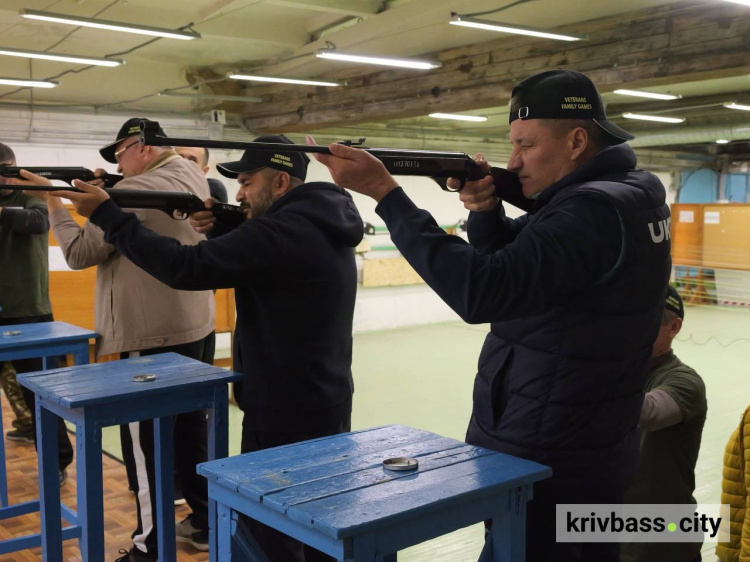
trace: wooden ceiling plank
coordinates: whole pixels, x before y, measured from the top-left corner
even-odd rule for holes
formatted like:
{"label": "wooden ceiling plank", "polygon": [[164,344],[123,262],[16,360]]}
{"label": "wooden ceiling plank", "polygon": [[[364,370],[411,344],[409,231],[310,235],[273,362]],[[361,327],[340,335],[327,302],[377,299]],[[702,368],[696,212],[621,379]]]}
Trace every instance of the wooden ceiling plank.
{"label": "wooden ceiling plank", "polygon": [[[693,5],[634,14],[626,22],[619,17],[602,18],[589,25],[595,30],[587,43],[561,46],[553,42],[498,40],[481,47],[473,46],[447,50],[439,54],[445,66],[424,76],[394,69],[358,77],[345,88],[333,90],[310,90],[305,93],[269,88],[269,102],[248,108],[245,124],[252,130],[303,130],[312,127],[329,127],[347,123],[419,116],[435,110],[458,111],[506,104],[510,88],[518,80],[547,68],[566,67],[586,72],[603,92],[634,83],[644,86],[734,76],[750,70],[750,46],[746,38],[750,33],[750,21],[727,22],[711,17],[716,8]],[[685,24],[690,21],[703,21],[699,31],[690,31]],[[724,14],[733,12],[723,7],[719,11]],[[674,32],[675,22],[679,22],[679,30]]]}
{"label": "wooden ceiling plank", "polygon": [[[389,71],[350,79],[346,88],[310,90],[305,96],[306,104],[334,103],[352,98],[398,97],[404,94],[427,95],[436,87],[442,90],[469,87],[476,83],[512,81],[530,75],[539,70],[563,66],[574,66],[585,62],[596,68],[602,66],[602,62],[619,57],[624,63],[638,60],[638,54],[658,52],[669,45],[669,35],[663,34],[619,42],[614,44],[568,50],[562,53],[550,52],[538,56],[522,58],[500,63],[494,62],[491,53],[476,55],[470,59],[460,58],[449,61],[438,71],[416,76],[412,71]],[[278,88],[270,87],[264,91],[252,90],[257,93],[270,95],[270,102],[262,108],[266,112],[273,112],[299,97],[299,93],[289,89],[278,91]]]}

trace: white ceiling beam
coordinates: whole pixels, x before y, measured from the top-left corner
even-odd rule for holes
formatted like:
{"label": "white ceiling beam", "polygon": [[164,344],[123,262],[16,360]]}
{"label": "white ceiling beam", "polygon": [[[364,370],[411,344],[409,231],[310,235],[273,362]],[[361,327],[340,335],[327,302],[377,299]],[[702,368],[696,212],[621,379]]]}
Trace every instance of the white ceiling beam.
{"label": "white ceiling beam", "polygon": [[267,0],[267,3],[279,6],[303,10],[331,13],[354,16],[365,18],[376,15],[383,10],[385,4],[383,0]]}
{"label": "white ceiling beam", "polygon": [[205,24],[196,25],[196,29],[203,35],[205,44],[209,38],[219,44],[223,41],[232,40],[238,40],[249,43],[256,43],[272,47],[278,47],[295,49],[306,45],[310,39],[310,32],[302,26],[296,25],[290,25],[286,22],[278,21],[271,22],[267,20],[255,21],[249,24],[247,20],[228,17],[221,17]]}

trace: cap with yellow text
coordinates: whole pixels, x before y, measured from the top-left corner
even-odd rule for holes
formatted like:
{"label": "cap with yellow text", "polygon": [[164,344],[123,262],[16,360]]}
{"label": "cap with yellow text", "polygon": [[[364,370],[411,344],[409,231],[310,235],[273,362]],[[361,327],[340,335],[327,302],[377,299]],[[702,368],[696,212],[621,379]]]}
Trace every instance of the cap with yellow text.
{"label": "cap with yellow text", "polygon": [[[286,172],[291,176],[305,182],[308,164],[310,160],[304,152],[285,152],[281,145],[278,150],[246,150],[240,160],[226,163],[217,164],[217,169],[223,176],[236,179],[241,173],[250,173],[258,171],[264,168],[270,168]],[[285,135],[263,135],[256,138],[253,142],[264,143],[293,144]]]}
{"label": "cap with yellow text", "polygon": [[[101,156],[108,162],[114,164],[118,163],[115,157],[116,146],[122,141],[130,137],[140,135],[140,127],[141,121],[151,122],[150,120],[136,117],[127,120],[122,126],[118,133],[115,141],[103,147],[99,151]],[[163,130],[159,127],[157,134],[161,136],[166,136]]]}
{"label": "cap with yellow text", "polygon": [[582,73],[570,70],[557,69],[537,74],[517,84],[512,91],[509,124],[518,119],[524,120],[535,119],[577,119],[592,120],[608,135],[619,143],[634,139],[633,135],[607,120],[603,102],[600,95],[592,81]]}
{"label": "cap with yellow text", "polygon": [[670,284],[667,289],[667,293],[665,303],[665,309],[673,312],[680,318],[684,319],[684,308],[682,299],[675,287]]}

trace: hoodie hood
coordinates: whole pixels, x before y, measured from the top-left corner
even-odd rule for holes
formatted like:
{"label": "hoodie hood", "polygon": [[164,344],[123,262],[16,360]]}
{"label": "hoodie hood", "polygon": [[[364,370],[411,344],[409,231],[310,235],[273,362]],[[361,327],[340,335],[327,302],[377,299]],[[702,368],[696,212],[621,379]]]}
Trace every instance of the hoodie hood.
{"label": "hoodie hood", "polygon": [[271,205],[266,214],[270,215],[288,210],[306,218],[315,224],[328,235],[348,246],[354,248],[362,241],[364,233],[364,224],[350,194],[343,189],[327,182],[311,182],[298,186],[287,193]]}

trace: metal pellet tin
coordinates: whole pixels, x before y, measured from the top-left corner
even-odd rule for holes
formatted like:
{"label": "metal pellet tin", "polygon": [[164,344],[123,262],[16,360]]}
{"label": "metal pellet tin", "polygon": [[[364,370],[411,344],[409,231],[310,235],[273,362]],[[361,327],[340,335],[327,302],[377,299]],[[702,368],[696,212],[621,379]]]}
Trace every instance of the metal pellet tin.
{"label": "metal pellet tin", "polygon": [[383,461],[383,465],[384,469],[396,471],[408,471],[417,469],[419,465],[418,461],[414,458],[400,457],[390,458]]}

